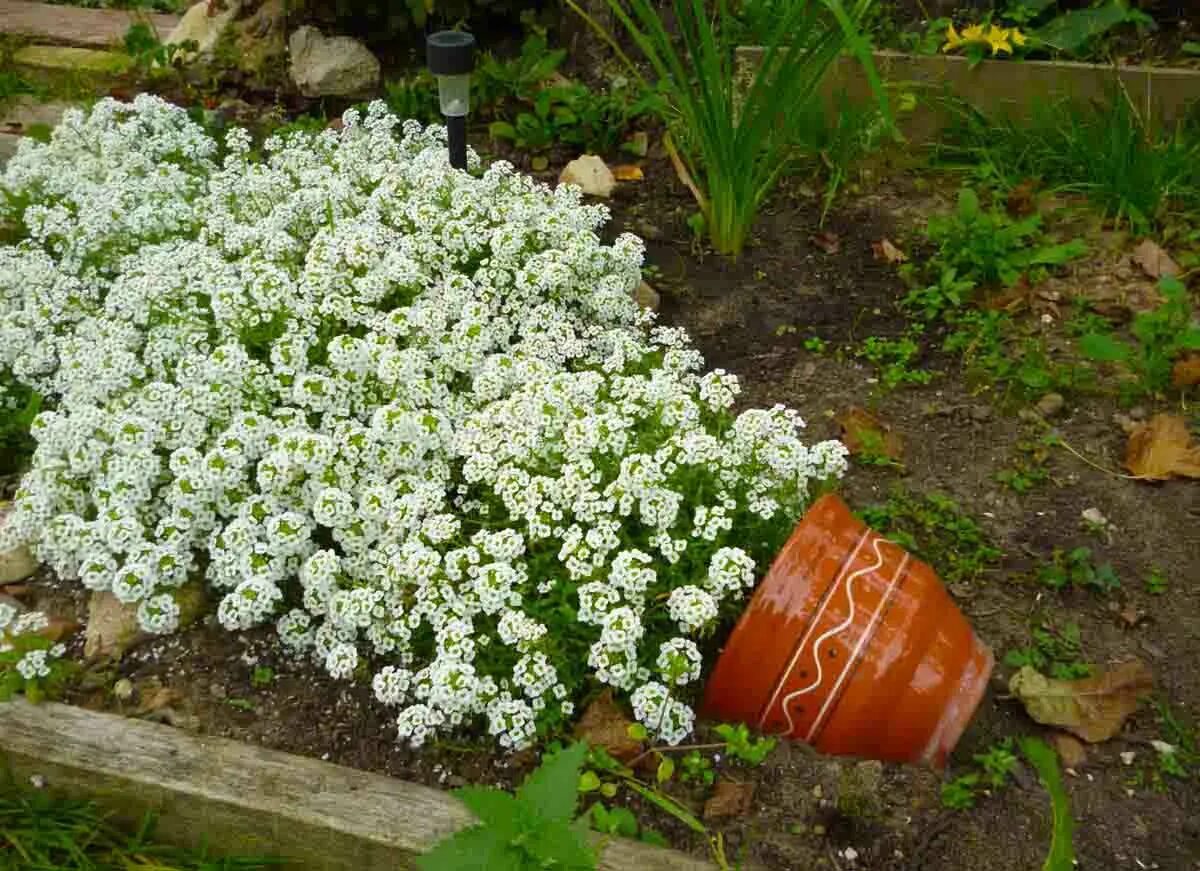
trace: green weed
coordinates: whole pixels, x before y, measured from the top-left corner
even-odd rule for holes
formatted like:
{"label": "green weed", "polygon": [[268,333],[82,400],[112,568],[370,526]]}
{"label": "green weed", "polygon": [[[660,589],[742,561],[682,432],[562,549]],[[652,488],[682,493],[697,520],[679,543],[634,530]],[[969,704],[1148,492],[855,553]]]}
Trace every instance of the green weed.
{"label": "green weed", "polygon": [[931,564],[949,582],[967,581],[975,578],[999,561],[1002,552],[992,544],[986,532],[950,498],[938,493],[915,495],[897,487],[885,502],[869,506],[860,513],[864,522],[880,533]]}
{"label": "green weed", "polygon": [[1049,563],[1044,565],[1038,570],[1037,577],[1042,584],[1053,589],[1083,588],[1106,594],[1111,593],[1120,588],[1120,580],[1110,562],[1098,563],[1094,561],[1092,549],[1085,547],[1077,547],[1068,551],[1056,548]]}
{"label": "green weed", "polygon": [[986,751],[973,757],[974,769],[942,785],[941,800],[944,807],[954,810],[968,809],[974,806],[979,794],[1001,789],[1008,781],[1017,764],[1017,758],[1013,752],[1013,739],[1007,738],[994,744]]}
{"label": "green weed", "polygon": [[1200,350],[1200,326],[1196,325],[1193,311],[1186,287],[1176,278],[1164,277],[1158,285],[1165,299],[1162,305],[1151,311],[1139,313],[1134,319],[1130,331],[1134,339],[1132,343],[1116,339],[1109,332],[1091,331],[1080,339],[1080,349],[1089,358],[1098,362],[1121,364],[1135,376],[1134,380],[1123,381],[1120,388],[1123,397],[1129,400],[1148,393],[1162,392],[1170,387],[1174,359],[1183,352]]}
{"label": "green weed", "polygon": [[272,668],[265,666],[255,666],[251,674],[250,682],[253,687],[257,689],[265,688],[271,685],[274,681],[275,677],[275,673]]}
{"label": "green weed", "polygon": [[1082,661],[1080,629],[1076,623],[1068,623],[1060,628],[1050,621],[1044,621],[1032,628],[1032,642],[1028,647],[1009,650],[1003,660],[1008,667],[1017,668],[1027,666],[1055,678],[1068,680],[1086,677],[1091,674],[1091,667]]}
{"label": "green weed", "polygon": [[874,336],[868,337],[853,353],[878,367],[879,381],[884,388],[889,390],[904,386],[929,384],[935,373],[917,366],[924,350],[917,340],[920,333],[918,329],[896,339],[891,339]]}
{"label": "green weed", "polygon": [[539,766],[513,794],[497,789],[482,787],[464,787],[452,793],[479,819],[480,824],[454,834],[414,862],[423,871],[464,871],[476,868],[519,871],[523,869],[554,867],[563,871],[592,869],[596,867],[596,855],[574,821],[578,804],[578,784],[588,749],[585,744],[577,743],[568,748],[547,753]]}
{"label": "green weed", "polygon": [[1146,591],[1152,595],[1161,595],[1167,592],[1168,588],[1168,580],[1164,572],[1158,567],[1153,567],[1148,574],[1145,580]]}

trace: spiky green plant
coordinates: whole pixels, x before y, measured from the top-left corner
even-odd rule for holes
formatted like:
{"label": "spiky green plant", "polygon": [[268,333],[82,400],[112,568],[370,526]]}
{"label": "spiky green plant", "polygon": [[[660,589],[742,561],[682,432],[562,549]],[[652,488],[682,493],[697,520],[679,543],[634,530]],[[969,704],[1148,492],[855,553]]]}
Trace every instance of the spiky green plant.
{"label": "spiky green plant", "polygon": [[[703,0],[673,0],[675,34],[669,31],[652,0],[608,0],[615,16],[626,29],[649,64],[669,105],[668,124],[675,134],[668,144],[677,169],[696,199],[710,242],[718,252],[736,257],[742,251],[759,208],[793,158],[800,126],[811,117],[810,107],[831,64],[848,47],[859,58],[886,112],[886,100],[872,61],[870,51],[857,26],[875,0],[793,0],[786,7],[749,83],[737,82],[733,40],[738,28],[726,0],[717,0],[715,9]],[[566,0],[579,14],[589,18],[572,0]],[[589,22],[615,43],[590,17]]]}

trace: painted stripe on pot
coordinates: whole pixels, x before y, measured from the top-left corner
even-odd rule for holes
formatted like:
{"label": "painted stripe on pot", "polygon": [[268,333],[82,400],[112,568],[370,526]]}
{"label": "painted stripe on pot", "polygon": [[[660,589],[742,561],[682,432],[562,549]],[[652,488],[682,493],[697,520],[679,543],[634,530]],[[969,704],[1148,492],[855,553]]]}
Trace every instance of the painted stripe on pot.
{"label": "painted stripe on pot", "polygon": [[[866,646],[871,642],[878,628],[880,618],[888,606],[907,571],[910,555],[901,549],[903,556],[875,610],[867,627],[859,639],[847,663],[826,699],[804,740],[810,743],[814,741],[825,720],[826,715],[831,709],[839,697],[839,691],[850,673],[856,669]],[[884,543],[899,547],[887,539],[878,536],[872,543],[878,561],[876,565],[856,573],[855,577],[862,573],[875,570],[881,567],[884,559],[879,547]],[[850,626],[853,615],[852,611],[843,626]],[[854,576],[847,581],[848,592]]]}
{"label": "painted stripe on pot", "polygon": [[[820,606],[809,620],[805,631],[795,648],[792,656],[778,677],[771,695],[762,710],[757,727],[759,731],[763,731],[766,721],[779,697],[798,660],[803,653],[812,634],[818,628],[821,619],[833,598],[835,592],[857,557],[863,545],[871,535],[871,530],[865,528],[847,557],[842,564],[837,575],[824,593]],[[817,680],[810,689],[819,685],[822,679],[820,662],[817,661]],[[789,725],[786,734],[791,732],[791,718],[785,708],[784,713],[788,718]]]}

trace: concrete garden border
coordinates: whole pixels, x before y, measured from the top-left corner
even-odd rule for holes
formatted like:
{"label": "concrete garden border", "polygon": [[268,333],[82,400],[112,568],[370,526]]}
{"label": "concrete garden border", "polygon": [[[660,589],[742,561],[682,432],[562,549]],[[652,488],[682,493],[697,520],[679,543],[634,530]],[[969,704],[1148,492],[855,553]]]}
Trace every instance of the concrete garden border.
{"label": "concrete garden border", "polygon": [[[945,112],[920,94],[931,96],[946,94],[959,97],[978,109],[1019,119],[1028,117],[1030,107],[1040,101],[1068,98],[1087,100],[1104,98],[1117,86],[1122,86],[1142,118],[1153,123],[1172,123],[1184,118],[1189,106],[1200,99],[1200,70],[1168,67],[1126,66],[1119,67],[1062,61],[1012,60],[984,60],[972,69],[964,56],[918,56],[879,50],[873,54],[880,74],[884,81],[919,93],[917,110],[901,125],[911,141],[929,141],[935,137],[945,121]],[[842,92],[854,99],[870,99],[870,87],[856,59],[839,57],[822,86],[827,98]],[[736,66],[740,80],[747,83],[760,63],[765,50],[754,45],[737,48]]]}
{"label": "concrete garden border", "polygon": [[[182,846],[207,846],[215,852],[278,856],[287,860],[287,867],[317,871],[378,871],[413,868],[413,858],[474,819],[450,794],[416,784],[222,738],[196,736],[171,727],[55,703],[36,705],[17,700],[0,705],[0,758],[20,783],[39,775],[52,793],[100,801],[117,819],[136,825],[148,810],[158,814],[157,833],[164,841]],[[700,871],[714,867],[686,854],[621,839],[595,836],[603,871]]]}

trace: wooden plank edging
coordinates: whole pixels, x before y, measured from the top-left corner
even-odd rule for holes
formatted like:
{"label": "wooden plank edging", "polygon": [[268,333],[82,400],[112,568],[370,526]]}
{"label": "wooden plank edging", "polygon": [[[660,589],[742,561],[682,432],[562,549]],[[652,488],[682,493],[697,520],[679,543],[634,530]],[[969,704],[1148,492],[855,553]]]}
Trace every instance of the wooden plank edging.
{"label": "wooden plank edging", "polygon": [[121,45],[124,35],[131,25],[140,21],[149,24],[161,40],[165,39],[181,19],[180,15],[133,10],[92,8],[32,2],[25,0],[0,0],[0,32],[54,42],[60,44],[102,49]]}
{"label": "wooden plank edging", "polygon": [[[206,846],[220,853],[279,856],[289,861],[287,867],[317,871],[388,871],[413,868],[412,859],[447,835],[474,822],[468,811],[448,793],[408,782],[222,738],[196,736],[171,727],[55,703],[32,705],[20,699],[0,705],[0,754],[13,776],[23,783],[38,775],[53,793],[99,801],[119,819],[135,826],[148,810],[158,814],[157,834],[165,841],[183,846]],[[608,871],[702,871],[712,866],[689,855],[622,839],[595,836],[595,845],[602,850],[599,868]]]}
{"label": "wooden plank edging", "polygon": [[[945,119],[938,108],[919,96],[945,93],[962,98],[979,110],[1024,119],[1035,102],[1067,98],[1085,101],[1107,98],[1116,89],[1124,91],[1143,119],[1161,125],[1180,121],[1200,98],[1200,70],[1173,67],[1117,66],[1064,61],[1014,60],[984,60],[972,68],[965,56],[920,56],[880,50],[872,54],[883,81],[918,92],[917,112],[902,125],[911,139],[923,142],[935,137]],[[858,61],[848,55],[838,58],[821,88],[827,98],[841,92],[856,100],[870,99],[870,87]],[[747,85],[761,61],[765,49],[754,45],[737,48],[736,68],[739,81]]]}

